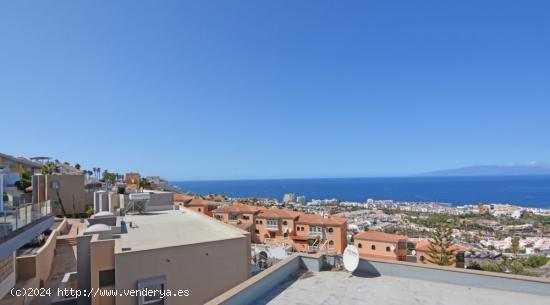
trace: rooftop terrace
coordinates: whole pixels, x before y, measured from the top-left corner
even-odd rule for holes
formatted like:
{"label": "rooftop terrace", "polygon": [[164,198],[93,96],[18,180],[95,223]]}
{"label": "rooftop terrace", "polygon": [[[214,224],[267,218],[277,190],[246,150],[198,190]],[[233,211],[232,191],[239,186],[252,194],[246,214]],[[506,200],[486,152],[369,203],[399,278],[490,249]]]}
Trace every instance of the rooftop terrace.
{"label": "rooftop terrace", "polygon": [[423,305],[436,304],[459,305],[484,304],[515,305],[522,303],[527,304],[549,304],[550,297],[530,294],[464,286],[385,275],[375,277],[353,276],[346,272],[312,272],[303,274],[301,278],[281,284],[268,293],[251,304],[266,304],[275,305],[298,304],[302,305],[335,304],[357,305],[362,304],[414,304]]}
{"label": "rooftop terrace", "polygon": [[[177,246],[192,244],[209,242],[243,237],[247,232],[241,230],[235,227],[220,222],[185,208],[177,210],[158,211],[135,215],[128,215],[124,217],[127,233],[120,235],[116,242],[115,253],[119,253]],[[129,249],[124,251],[121,249]]]}
{"label": "rooftop terrace", "polygon": [[444,267],[426,267],[411,263],[361,259],[357,270],[352,274],[345,271],[330,271],[341,265],[340,256],[295,254],[271,267],[212,300],[206,304],[240,305],[291,304],[309,305],[318,304],[374,304],[378,305],[399,304],[441,304],[460,305],[483,304],[515,305],[520,304],[550,304],[550,281],[543,279]]}

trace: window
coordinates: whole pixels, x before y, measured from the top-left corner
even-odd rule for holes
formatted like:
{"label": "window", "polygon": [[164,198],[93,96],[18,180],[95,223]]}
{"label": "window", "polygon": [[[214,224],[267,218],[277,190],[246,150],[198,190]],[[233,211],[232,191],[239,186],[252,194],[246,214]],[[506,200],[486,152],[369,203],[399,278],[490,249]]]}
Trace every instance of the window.
{"label": "window", "polygon": [[266,224],[267,224],[268,229],[269,228],[277,228],[278,226],[278,221],[275,219],[268,219]]}
{"label": "window", "polygon": [[108,286],[114,286],[115,284],[115,270],[113,269],[109,269],[111,270],[107,270],[99,271],[99,286],[100,288]]}
{"label": "window", "polygon": [[333,240],[330,240],[328,244],[329,248],[333,249],[334,247],[335,249],[335,244]]}
{"label": "window", "polygon": [[386,252],[390,252],[391,250],[391,249],[388,245],[386,248]]}
{"label": "window", "polygon": [[373,244],[372,246],[371,244],[371,249],[374,250],[376,250],[376,246]]}
{"label": "window", "polygon": [[283,235],[284,239],[288,239],[288,233],[285,232]]}
{"label": "window", "polygon": [[286,226],[287,224],[288,226],[288,222],[285,220],[281,223]]}
{"label": "window", "polygon": [[198,208],[198,212],[202,212],[202,209],[200,208]]}
{"label": "window", "polygon": [[229,214],[229,220],[237,220],[237,215],[235,214]]}
{"label": "window", "polygon": [[423,256],[420,256],[420,260],[421,262],[425,262],[426,258],[425,260],[425,256],[421,255]]}
{"label": "window", "polygon": [[242,217],[244,220],[248,220],[251,218],[247,215],[243,215]]}
{"label": "window", "polygon": [[165,299],[160,298],[161,293],[166,289],[166,276],[158,276],[150,278],[142,279],[138,279],[138,290],[147,290],[147,293],[144,293],[142,296],[138,297],[138,305],[165,305]]}
{"label": "window", "polygon": [[320,226],[313,226],[309,228],[311,233],[318,234],[322,233],[322,227]]}
{"label": "window", "polygon": [[164,291],[164,284],[156,284],[147,287],[144,289],[146,289],[153,292],[151,294],[147,294],[142,297],[143,301],[143,304],[164,304],[164,299],[161,298],[162,291]]}
{"label": "window", "polygon": [[223,216],[218,214],[216,214],[215,217],[216,219],[221,220],[223,219]]}
{"label": "window", "polygon": [[362,248],[362,244],[360,243],[358,243],[358,248]]}
{"label": "window", "polygon": [[255,233],[258,234],[260,233],[258,229],[255,229]]}
{"label": "window", "polygon": [[330,228],[328,228],[327,232],[329,233],[327,234],[331,234],[335,231],[334,230],[331,226]]}

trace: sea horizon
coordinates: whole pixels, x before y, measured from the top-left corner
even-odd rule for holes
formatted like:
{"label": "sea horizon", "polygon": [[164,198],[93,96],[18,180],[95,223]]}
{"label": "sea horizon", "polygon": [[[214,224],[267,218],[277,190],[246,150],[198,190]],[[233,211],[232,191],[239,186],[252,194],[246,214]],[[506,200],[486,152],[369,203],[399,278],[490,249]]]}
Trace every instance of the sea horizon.
{"label": "sea horizon", "polygon": [[178,187],[183,191],[206,195],[210,193],[220,193],[233,198],[246,197],[273,198],[281,200],[284,194],[291,193],[298,195],[304,195],[308,201],[312,199],[330,199],[334,198],[343,201],[351,201],[364,202],[368,199],[383,200],[449,203],[455,205],[486,203],[504,203],[527,207],[544,208],[550,208],[550,175],[527,175],[487,176],[403,176],[381,177],[348,177],[326,178],[277,178],[247,179],[170,181],[170,183]]}

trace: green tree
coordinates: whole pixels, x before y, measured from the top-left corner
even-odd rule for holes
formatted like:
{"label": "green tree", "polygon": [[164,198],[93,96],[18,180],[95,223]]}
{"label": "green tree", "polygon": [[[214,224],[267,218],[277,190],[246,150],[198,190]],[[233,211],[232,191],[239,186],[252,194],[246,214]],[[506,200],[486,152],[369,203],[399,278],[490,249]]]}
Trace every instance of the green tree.
{"label": "green tree", "polygon": [[16,186],[18,190],[23,191],[27,190],[25,189],[32,185],[32,176],[30,173],[26,172],[24,172],[21,176],[20,180],[15,182],[15,186]]}
{"label": "green tree", "polygon": [[49,161],[45,163],[42,168],[41,173],[45,175],[50,175],[54,173],[54,172],[58,172],[58,169],[56,163]]}
{"label": "green tree", "polygon": [[455,251],[453,245],[452,229],[447,226],[439,226],[432,234],[432,239],[428,242],[430,242],[428,254],[429,258],[428,260],[432,263],[443,266],[448,266],[454,264],[455,260]]}
{"label": "green tree", "polygon": [[519,237],[515,236],[517,237],[513,237],[511,243],[511,247],[510,249],[513,254],[517,255],[519,251],[519,241],[520,241]]}
{"label": "green tree", "polygon": [[78,170],[80,171],[81,167],[81,166],[78,162],[77,165],[76,163],[74,167]]}
{"label": "green tree", "polygon": [[107,171],[109,170],[104,170],[103,174],[102,175],[102,180],[103,182],[108,183],[115,184],[117,175],[116,173],[111,173]]}
{"label": "green tree", "polygon": [[150,183],[144,178],[140,178],[140,180],[138,182],[138,187],[142,189],[144,189],[148,187],[150,187]]}

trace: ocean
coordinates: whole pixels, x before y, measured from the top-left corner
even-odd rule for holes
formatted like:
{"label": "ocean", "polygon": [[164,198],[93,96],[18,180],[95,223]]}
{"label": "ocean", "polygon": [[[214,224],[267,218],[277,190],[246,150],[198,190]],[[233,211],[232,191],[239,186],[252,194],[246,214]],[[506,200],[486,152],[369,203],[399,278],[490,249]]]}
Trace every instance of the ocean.
{"label": "ocean", "polygon": [[305,195],[307,199],[329,199],[334,198],[344,201],[353,201],[364,202],[368,199],[390,199],[398,201],[434,201],[456,205],[482,203],[509,203],[524,206],[533,207],[550,208],[550,176],[475,176],[470,177],[405,177],[383,178],[339,178],[303,179],[240,180],[222,181],[178,181],[170,183],[179,187],[184,191],[197,193],[203,195],[211,193],[225,194],[230,197],[262,197],[275,198],[281,201],[284,193],[293,193],[297,195]]}

